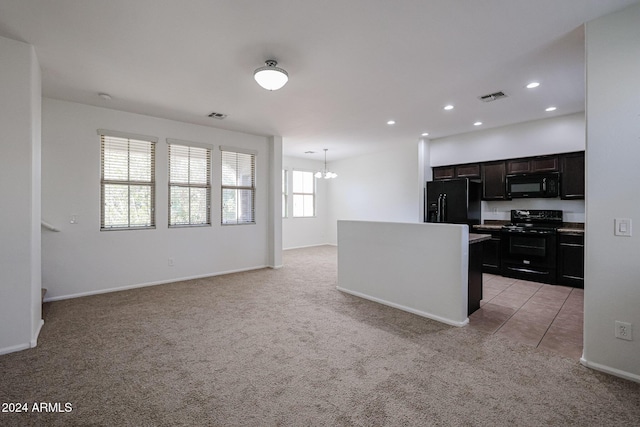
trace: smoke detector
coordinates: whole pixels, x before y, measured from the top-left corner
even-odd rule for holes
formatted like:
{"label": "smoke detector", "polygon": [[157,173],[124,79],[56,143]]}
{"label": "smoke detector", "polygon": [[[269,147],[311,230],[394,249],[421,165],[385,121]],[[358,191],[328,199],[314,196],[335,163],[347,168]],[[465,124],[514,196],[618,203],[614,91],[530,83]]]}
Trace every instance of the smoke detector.
{"label": "smoke detector", "polygon": [[507,96],[503,91],[499,91],[493,93],[477,97],[482,101],[485,102],[490,102],[507,97]]}
{"label": "smoke detector", "polygon": [[227,117],[227,114],[220,113],[214,112],[213,112],[209,114],[208,117],[217,119],[221,120]]}

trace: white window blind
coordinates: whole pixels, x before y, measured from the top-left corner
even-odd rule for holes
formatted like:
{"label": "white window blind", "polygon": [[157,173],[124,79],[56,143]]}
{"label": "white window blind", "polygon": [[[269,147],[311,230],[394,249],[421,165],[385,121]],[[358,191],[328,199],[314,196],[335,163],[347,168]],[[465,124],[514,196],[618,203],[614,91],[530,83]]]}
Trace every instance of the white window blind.
{"label": "white window blind", "polygon": [[293,198],[293,217],[311,217],[315,216],[315,180],[313,172],[299,171],[294,170],[292,174],[293,176],[293,190],[292,194]]}
{"label": "white window blind", "polygon": [[248,224],[255,223],[255,154],[249,153],[231,151],[221,148],[222,152],[221,159],[222,187],[221,220],[222,224]]}
{"label": "white window blind", "polygon": [[117,137],[109,134],[101,134],[101,213],[100,224],[101,230],[136,229],[155,228],[155,141],[130,138],[116,132]]}
{"label": "white window blind", "polygon": [[211,225],[210,209],[211,205],[211,149],[186,145],[168,140],[169,178],[169,227],[184,226],[192,226]]}

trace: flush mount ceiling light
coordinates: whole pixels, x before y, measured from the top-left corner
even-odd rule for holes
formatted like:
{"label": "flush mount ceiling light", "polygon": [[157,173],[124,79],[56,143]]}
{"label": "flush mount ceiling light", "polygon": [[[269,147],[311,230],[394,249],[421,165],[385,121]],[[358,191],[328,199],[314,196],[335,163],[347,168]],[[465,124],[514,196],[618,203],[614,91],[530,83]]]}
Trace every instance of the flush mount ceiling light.
{"label": "flush mount ceiling light", "polygon": [[390,125],[394,125],[396,122],[394,120],[390,120],[386,122],[388,123],[386,124]]}
{"label": "flush mount ceiling light", "polygon": [[454,106],[450,104],[448,105],[446,105],[443,109],[448,111],[454,109]]}
{"label": "flush mount ceiling light", "polygon": [[420,135],[424,137],[425,137],[429,135],[429,133],[427,132],[425,132]]}
{"label": "flush mount ceiling light", "polygon": [[325,154],[324,167],[323,171],[316,172],[314,176],[317,178],[332,179],[337,177],[337,173],[329,172],[327,169],[326,156],[328,149],[324,149]]}
{"label": "flush mount ceiling light", "polygon": [[530,82],[530,83],[526,85],[526,88],[531,89],[535,88],[541,85],[540,84],[539,82]]}
{"label": "flush mount ceiling light", "polygon": [[101,93],[98,94],[99,97],[106,101],[110,101],[112,98],[109,94],[101,92]]}
{"label": "flush mount ceiling light", "polygon": [[484,122],[478,121],[477,121],[472,125],[477,126],[481,126],[483,123]]}
{"label": "flush mount ceiling light", "polygon": [[273,60],[267,60],[264,66],[257,68],[254,72],[254,77],[257,83],[263,88],[271,91],[281,89],[288,81],[288,74],[284,69],[277,67],[277,61]]}
{"label": "flush mount ceiling light", "polygon": [[554,111],[558,108],[552,106],[547,108],[546,107],[545,111],[550,112]]}

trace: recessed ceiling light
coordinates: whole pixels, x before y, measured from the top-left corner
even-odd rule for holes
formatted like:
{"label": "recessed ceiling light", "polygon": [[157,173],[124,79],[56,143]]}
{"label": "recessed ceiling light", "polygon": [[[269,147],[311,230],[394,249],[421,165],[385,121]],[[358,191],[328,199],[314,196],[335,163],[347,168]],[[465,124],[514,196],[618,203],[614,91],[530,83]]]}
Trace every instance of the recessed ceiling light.
{"label": "recessed ceiling light", "polygon": [[105,93],[99,93],[98,96],[104,100],[107,101],[111,100],[112,98],[109,94]]}
{"label": "recessed ceiling light", "polygon": [[479,121],[478,121],[474,123],[474,126],[479,126],[483,124],[483,122]]}
{"label": "recessed ceiling light", "polygon": [[420,135],[422,136],[427,136],[430,134],[427,132],[425,132]]}
{"label": "recessed ceiling light", "polygon": [[550,112],[554,111],[558,108],[554,107],[549,107],[545,109],[545,111]]}
{"label": "recessed ceiling light", "polygon": [[447,111],[454,109],[454,106],[450,104],[448,106],[447,104],[444,108],[444,110],[448,110]]}
{"label": "recessed ceiling light", "polygon": [[390,125],[394,125],[396,122],[394,120],[390,120],[386,122],[388,123],[386,124]]}
{"label": "recessed ceiling light", "polygon": [[530,82],[530,83],[526,85],[526,88],[531,89],[535,88],[541,85],[540,84],[539,82]]}

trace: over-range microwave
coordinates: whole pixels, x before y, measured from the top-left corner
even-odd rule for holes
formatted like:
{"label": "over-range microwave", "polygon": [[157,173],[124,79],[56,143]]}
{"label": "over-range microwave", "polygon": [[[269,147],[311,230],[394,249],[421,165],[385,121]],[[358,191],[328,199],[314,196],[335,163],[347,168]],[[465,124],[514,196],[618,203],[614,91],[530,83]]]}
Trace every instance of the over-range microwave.
{"label": "over-range microwave", "polygon": [[549,173],[515,174],[506,176],[507,198],[551,198],[559,196],[560,176],[559,172],[553,172]]}

